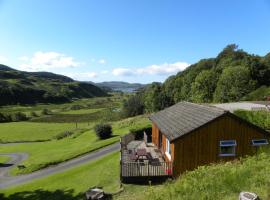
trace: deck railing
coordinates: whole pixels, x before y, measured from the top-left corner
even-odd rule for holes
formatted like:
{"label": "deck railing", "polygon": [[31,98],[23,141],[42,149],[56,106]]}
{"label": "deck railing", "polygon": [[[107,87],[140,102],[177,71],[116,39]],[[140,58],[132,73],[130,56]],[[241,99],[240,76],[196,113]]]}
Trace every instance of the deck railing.
{"label": "deck railing", "polygon": [[168,176],[172,176],[172,168],[173,170],[172,163],[170,162],[157,162],[153,163],[149,162],[148,163],[134,162],[122,162],[121,165],[121,176],[124,177],[152,177],[161,176],[163,177]]}

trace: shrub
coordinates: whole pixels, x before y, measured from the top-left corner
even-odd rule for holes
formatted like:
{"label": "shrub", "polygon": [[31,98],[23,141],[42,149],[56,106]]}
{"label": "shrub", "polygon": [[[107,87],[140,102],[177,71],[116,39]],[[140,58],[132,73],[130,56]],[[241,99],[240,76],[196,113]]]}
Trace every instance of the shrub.
{"label": "shrub", "polygon": [[3,122],[8,122],[12,121],[11,116],[6,114],[0,113],[0,123]]}
{"label": "shrub", "polygon": [[41,113],[43,115],[49,115],[51,112],[46,108],[44,108]]}
{"label": "shrub", "polygon": [[28,120],[28,117],[26,116],[27,115],[21,112],[17,112],[18,113],[14,113],[12,116],[12,121],[24,121]]}
{"label": "shrub", "polygon": [[70,110],[79,110],[85,108],[81,105],[72,105],[70,108]]}
{"label": "shrub", "polygon": [[110,124],[99,124],[95,126],[95,129],[94,127],[97,137],[99,137],[101,139],[106,139],[110,137],[111,137],[112,133],[112,128]]}
{"label": "shrub", "polygon": [[32,117],[38,117],[37,113],[33,111],[30,113]]}
{"label": "shrub", "polygon": [[74,134],[74,132],[72,131],[66,131],[64,132],[63,132],[55,136],[54,138],[58,140],[68,137]]}

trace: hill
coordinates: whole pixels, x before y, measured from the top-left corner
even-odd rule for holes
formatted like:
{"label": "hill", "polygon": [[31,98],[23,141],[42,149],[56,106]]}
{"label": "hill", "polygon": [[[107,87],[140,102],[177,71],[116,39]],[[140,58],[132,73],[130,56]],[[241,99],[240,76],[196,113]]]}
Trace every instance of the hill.
{"label": "hill", "polygon": [[136,83],[132,83],[116,81],[112,81],[108,82],[104,82],[96,83],[96,85],[102,88],[109,88],[113,91],[131,92],[133,92],[145,86],[144,84]]}
{"label": "hill", "polygon": [[75,81],[68,77],[48,72],[27,72],[16,70],[4,65],[0,65],[0,105],[24,104],[45,103],[56,103],[67,102],[74,98],[86,98],[102,96],[106,96],[106,92],[94,85],[89,83]]}
{"label": "hill", "polygon": [[203,59],[175,75],[168,78],[163,84],[159,83],[153,83],[147,87],[141,92],[138,95],[143,103],[145,111],[149,112],[153,112],[174,104],[180,101],[187,101],[201,103],[224,102],[229,102],[245,100],[265,100],[267,96],[270,96],[270,53],[263,57],[247,53],[234,44],[231,44],[226,47],[214,58]]}

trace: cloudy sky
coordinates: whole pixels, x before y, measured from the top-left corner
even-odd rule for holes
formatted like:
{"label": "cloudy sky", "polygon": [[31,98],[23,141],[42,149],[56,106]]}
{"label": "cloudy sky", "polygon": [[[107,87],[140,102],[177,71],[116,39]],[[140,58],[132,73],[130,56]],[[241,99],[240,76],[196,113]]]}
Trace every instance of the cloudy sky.
{"label": "cloudy sky", "polygon": [[202,58],[215,57],[227,44],[236,43],[241,48],[251,53],[263,55],[270,51],[270,4],[268,0],[227,0],[222,2],[214,0],[197,1],[165,0],[80,0],[73,1],[54,0],[0,0],[0,63],[8,65],[14,68],[26,71],[48,71],[67,75],[75,79],[99,82],[112,80],[147,83],[155,81],[163,81],[169,76],[175,74]]}

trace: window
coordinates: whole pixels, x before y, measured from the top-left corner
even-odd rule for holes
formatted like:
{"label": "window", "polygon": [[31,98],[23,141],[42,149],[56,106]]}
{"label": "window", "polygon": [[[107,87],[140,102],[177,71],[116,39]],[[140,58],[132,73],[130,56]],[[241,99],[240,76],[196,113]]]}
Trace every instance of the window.
{"label": "window", "polygon": [[252,146],[257,146],[268,145],[268,143],[267,139],[253,139],[252,142]]}
{"label": "window", "polygon": [[166,137],[166,152],[165,153],[169,160],[171,160],[171,153],[170,142]]}
{"label": "window", "polygon": [[235,156],[235,152],[236,142],[235,140],[222,140],[224,141],[220,141],[220,154],[218,155],[223,156]]}

